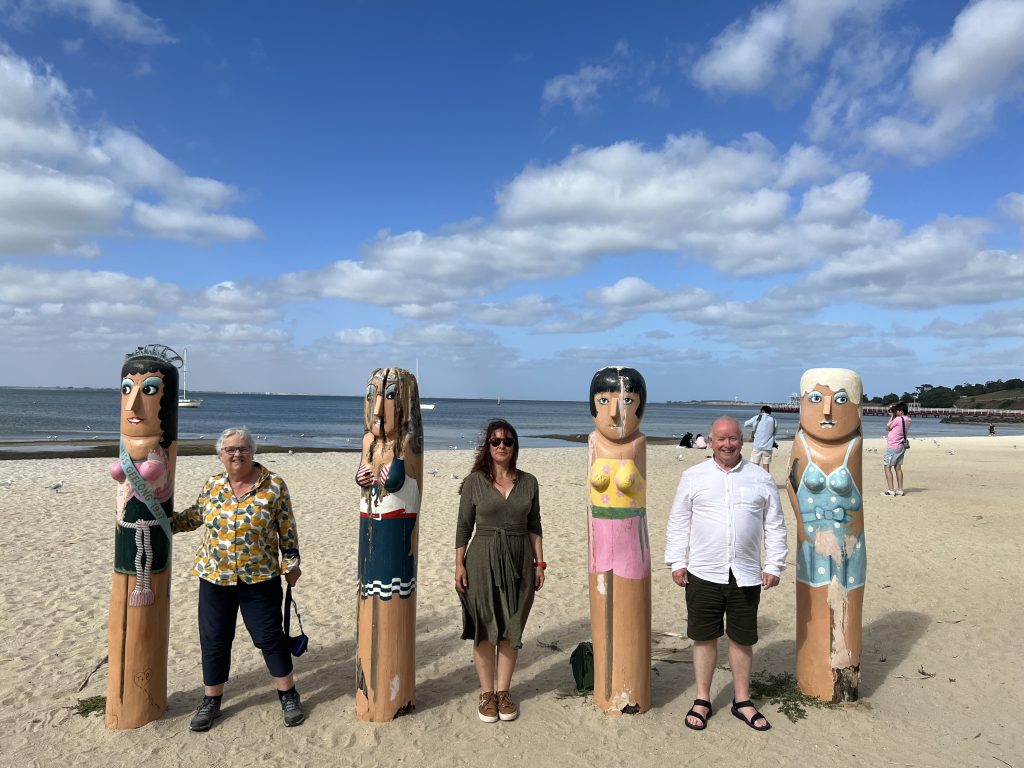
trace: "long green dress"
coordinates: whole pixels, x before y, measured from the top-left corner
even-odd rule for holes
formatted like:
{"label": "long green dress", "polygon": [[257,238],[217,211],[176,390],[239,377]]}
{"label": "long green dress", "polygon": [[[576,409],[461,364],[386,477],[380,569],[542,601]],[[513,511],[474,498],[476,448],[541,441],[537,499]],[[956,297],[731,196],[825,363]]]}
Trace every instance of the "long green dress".
{"label": "long green dress", "polygon": [[475,645],[485,640],[493,644],[506,639],[514,650],[522,647],[522,634],[534,600],[534,560],[528,534],[542,535],[538,483],[533,475],[520,471],[518,479],[507,499],[479,471],[469,475],[463,484],[456,534],[456,548],[468,545],[465,561],[469,588],[459,594],[463,609],[463,639],[473,639]]}

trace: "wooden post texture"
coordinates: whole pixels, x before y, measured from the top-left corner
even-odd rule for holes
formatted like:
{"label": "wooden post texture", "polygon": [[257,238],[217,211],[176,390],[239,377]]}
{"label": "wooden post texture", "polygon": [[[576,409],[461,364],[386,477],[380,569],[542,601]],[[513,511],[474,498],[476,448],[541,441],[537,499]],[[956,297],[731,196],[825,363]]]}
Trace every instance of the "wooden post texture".
{"label": "wooden post texture", "polygon": [[171,540],[156,511],[168,517],[172,514],[178,413],[178,373],[173,352],[162,347],[146,347],[128,355],[121,372],[120,457],[111,467],[111,474],[117,483],[113,581],[108,626],[108,679],[105,722],[110,729],[136,728],[159,718],[166,709],[168,644],[169,638]]}
{"label": "wooden post texture", "polygon": [[646,386],[643,378],[635,369],[613,365],[596,372],[590,386],[590,408],[596,428],[588,438],[588,574],[594,658],[594,704],[611,715],[645,713],[651,706],[651,560],[646,514],[646,439],[639,429],[646,401]]}
{"label": "wooden post texture", "polygon": [[859,375],[849,369],[819,368],[806,371],[800,382],[800,426],[792,449],[787,488],[796,519],[797,541],[796,598],[796,664],[798,685],[805,694],[830,702],[855,701],[859,695],[862,641],[861,636],[863,600],[866,572],[862,471],[861,405],[863,388]]}
{"label": "wooden post texture", "polygon": [[359,720],[378,722],[390,721],[415,709],[416,580],[418,556],[418,524],[423,476],[423,437],[417,381],[411,372],[396,368],[378,368],[368,378],[364,414],[365,433],[356,481],[361,487],[359,527],[357,633],[357,675],[356,708]]}

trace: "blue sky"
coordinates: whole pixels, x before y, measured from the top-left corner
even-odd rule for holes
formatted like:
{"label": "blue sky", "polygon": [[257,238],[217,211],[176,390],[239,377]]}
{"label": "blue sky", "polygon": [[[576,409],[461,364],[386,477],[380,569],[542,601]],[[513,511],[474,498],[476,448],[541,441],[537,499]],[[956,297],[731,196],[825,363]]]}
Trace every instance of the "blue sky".
{"label": "blue sky", "polygon": [[585,399],[591,374],[606,364],[629,364],[644,373],[653,400],[786,399],[807,367],[849,367],[861,373],[868,395],[1019,376],[1024,355],[1024,0],[781,0],[764,3],[518,3],[504,8],[462,3],[132,3],[121,0],[0,0],[0,385],[115,385],[123,353],[151,341],[189,350],[193,389],[359,394],[374,366],[420,366],[423,396]]}

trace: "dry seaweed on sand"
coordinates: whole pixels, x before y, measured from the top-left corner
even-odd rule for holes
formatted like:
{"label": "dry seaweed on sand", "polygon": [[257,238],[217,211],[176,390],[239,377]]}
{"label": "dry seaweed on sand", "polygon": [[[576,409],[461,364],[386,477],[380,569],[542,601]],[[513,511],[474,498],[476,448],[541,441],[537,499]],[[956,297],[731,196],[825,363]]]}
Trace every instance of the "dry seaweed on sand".
{"label": "dry seaweed on sand", "polygon": [[800,691],[795,676],[791,673],[772,674],[761,672],[753,676],[750,683],[750,693],[752,698],[766,701],[774,706],[792,722],[806,718],[806,707],[825,708],[835,709],[838,705],[809,696]]}

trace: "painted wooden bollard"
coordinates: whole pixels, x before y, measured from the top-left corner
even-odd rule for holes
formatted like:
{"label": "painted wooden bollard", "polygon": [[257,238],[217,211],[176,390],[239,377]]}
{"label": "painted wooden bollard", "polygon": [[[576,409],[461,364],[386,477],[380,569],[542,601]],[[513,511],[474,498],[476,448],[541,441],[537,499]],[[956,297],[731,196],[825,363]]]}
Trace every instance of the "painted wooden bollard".
{"label": "painted wooden bollard", "polygon": [[364,411],[365,433],[356,481],[361,487],[359,526],[357,636],[357,679],[356,706],[358,719],[375,722],[389,721],[415,708],[416,581],[418,554],[418,524],[423,476],[423,436],[417,381],[409,371],[396,368],[378,368],[368,378]]}
{"label": "painted wooden bollard", "polygon": [[863,388],[859,374],[847,369],[821,368],[807,370],[800,382],[800,426],[792,449],[787,490],[797,521],[796,618],[797,682],[803,693],[830,702],[855,701],[859,695],[863,598],[866,574],[862,472],[861,404]]}
{"label": "painted wooden bollard", "polygon": [[169,634],[171,535],[168,517],[172,514],[178,413],[178,356],[166,347],[152,345],[128,354],[121,370],[121,407],[119,457],[109,469],[117,484],[113,583],[110,605],[108,635],[108,677],[105,724],[112,729],[136,728],[159,718],[166,708],[168,642]]}
{"label": "painted wooden bollard", "polygon": [[651,559],[646,514],[646,438],[639,430],[646,402],[646,384],[636,369],[615,366],[601,369],[593,377],[590,389],[590,411],[597,429],[589,435],[588,548],[589,592],[594,658],[594,703],[608,715],[645,713],[651,706],[650,664],[651,660]]}

